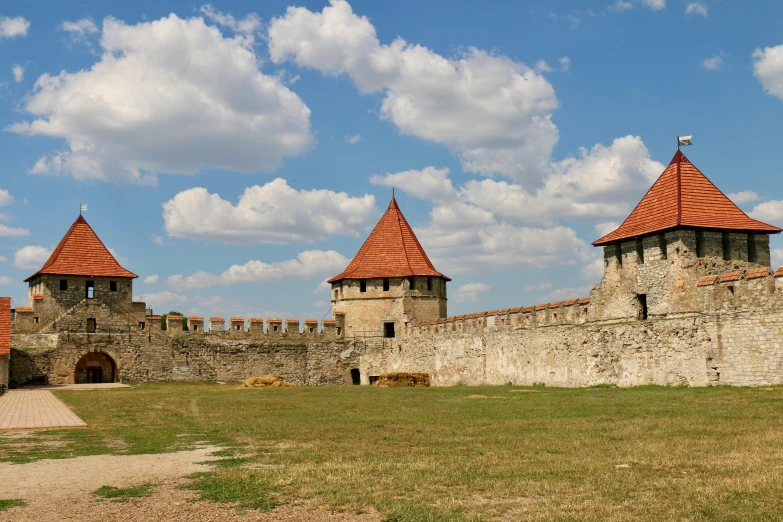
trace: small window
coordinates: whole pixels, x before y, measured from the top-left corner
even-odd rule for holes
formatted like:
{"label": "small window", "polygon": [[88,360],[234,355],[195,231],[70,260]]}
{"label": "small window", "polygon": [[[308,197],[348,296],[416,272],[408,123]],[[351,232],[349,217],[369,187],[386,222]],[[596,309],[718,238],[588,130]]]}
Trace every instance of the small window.
{"label": "small window", "polygon": [[59,289],[62,291],[66,291],[68,284],[67,286],[68,281],[64,279],[59,281]]}
{"label": "small window", "polygon": [[334,291],[334,298],[335,300],[338,299],[338,291],[336,288]]}
{"label": "small window", "polygon": [[731,247],[729,238],[729,234],[726,232],[722,232],[722,241],[723,259],[729,261],[727,260],[731,260]]}
{"label": "small window", "polygon": [[641,239],[637,239],[636,242],[635,246],[637,254],[638,261],[639,265],[644,263],[644,253],[643,240]]}
{"label": "small window", "polygon": [[758,261],[758,257],[755,238],[755,234],[748,234],[747,242],[748,246],[748,261],[754,263]]}
{"label": "small window", "polygon": [[661,259],[667,259],[667,243],[666,239],[665,234],[661,234],[659,237],[659,246],[661,254]]}
{"label": "small window", "polygon": [[360,374],[360,370],[356,368],[350,370],[352,382],[353,385],[360,385],[361,383]]}
{"label": "small window", "polygon": [[395,327],[394,329],[395,323],[393,322],[388,322],[384,323],[384,337],[387,338],[394,338],[395,336]]}
{"label": "small window", "polygon": [[198,331],[199,329],[199,325],[200,324],[196,323],[192,326],[193,330],[194,331]]}
{"label": "small window", "polygon": [[117,282],[115,281],[110,281],[110,291],[112,292],[116,292],[117,290]]}
{"label": "small window", "polygon": [[313,334],[314,332],[314,327],[309,327],[308,330],[310,334]]}
{"label": "small window", "polygon": [[388,278],[387,278],[383,280],[383,290],[384,292],[388,292],[390,287],[390,282]]}
{"label": "small window", "polygon": [[369,376],[369,381],[370,385],[374,385],[375,384],[379,381],[380,376],[379,375],[375,375],[373,376]]}
{"label": "small window", "polygon": [[427,280],[427,291],[432,291],[433,287],[433,279],[432,277],[428,277]]}
{"label": "small window", "polygon": [[278,327],[279,326],[275,325],[273,327],[273,332],[277,332],[278,331]]}
{"label": "small window", "polygon": [[366,282],[367,281],[364,280],[360,281],[360,292],[364,293],[364,291],[365,293],[367,288],[366,286]]}
{"label": "small window", "polygon": [[704,240],[703,231],[697,229],[696,234],[696,257],[704,257]]}
{"label": "small window", "polygon": [[234,325],[234,330],[237,331],[239,331],[241,325],[237,324]]}
{"label": "small window", "polygon": [[86,298],[89,299],[93,299],[95,296],[95,292],[94,281],[87,281],[86,284]]}
{"label": "small window", "polygon": [[644,320],[648,320],[647,296],[646,294],[637,294],[638,304],[639,304],[638,313],[638,318]]}
{"label": "small window", "polygon": [[337,327],[336,330],[337,330],[337,334],[338,336],[342,335],[342,329],[341,327]]}
{"label": "small window", "polygon": [[87,321],[87,333],[95,333],[97,325],[96,324],[96,320],[93,318],[88,318]]}
{"label": "small window", "polygon": [[33,319],[33,323],[35,324],[39,324],[39,317],[34,317]]}
{"label": "small window", "polygon": [[145,328],[145,322],[139,322],[138,325],[138,329],[140,330],[144,330]]}
{"label": "small window", "polygon": [[415,289],[415,277],[408,277],[410,291]]}

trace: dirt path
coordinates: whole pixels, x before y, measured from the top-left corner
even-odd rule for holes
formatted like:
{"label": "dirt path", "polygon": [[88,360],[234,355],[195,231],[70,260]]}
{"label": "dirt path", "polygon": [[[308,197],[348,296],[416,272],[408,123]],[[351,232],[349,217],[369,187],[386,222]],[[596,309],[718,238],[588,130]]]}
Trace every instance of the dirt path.
{"label": "dirt path", "polygon": [[[217,459],[210,454],[220,448],[210,446],[190,451],[147,455],[104,455],[55,460],[42,460],[25,464],[0,463],[0,476],[5,477],[0,493],[0,499],[23,499],[27,505],[0,512],[0,521],[86,521],[99,520],[148,521],[152,520],[181,521],[244,520],[374,522],[380,519],[375,514],[359,515],[318,510],[313,511],[301,506],[282,506],[269,514],[249,511],[239,515],[231,506],[205,501],[194,502],[195,493],[180,489],[186,475],[201,471],[209,471],[213,467],[203,462]],[[156,483],[155,492],[152,496],[121,503],[97,500],[92,492],[104,485],[119,487],[137,486],[146,483]]]}

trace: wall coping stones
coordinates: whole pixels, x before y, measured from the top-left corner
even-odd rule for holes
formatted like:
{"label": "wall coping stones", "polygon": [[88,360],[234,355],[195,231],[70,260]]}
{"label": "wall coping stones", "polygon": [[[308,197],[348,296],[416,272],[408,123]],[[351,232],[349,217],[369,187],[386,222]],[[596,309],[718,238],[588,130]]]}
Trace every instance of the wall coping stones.
{"label": "wall coping stones", "polygon": [[221,316],[211,316],[210,318],[210,322],[220,322],[225,321],[225,318]]}
{"label": "wall coping stones", "polygon": [[549,303],[545,303],[547,304],[540,304],[535,307],[536,312],[537,311],[541,311],[547,309],[549,305]]}
{"label": "wall coping stones", "polygon": [[718,280],[718,276],[716,275],[709,275],[711,276],[707,276],[700,278],[697,282],[697,287],[709,286],[714,285],[717,280]]}
{"label": "wall coping stones", "polygon": [[730,272],[724,273],[720,279],[720,283],[737,281],[742,279],[742,271],[734,271]]}
{"label": "wall coping stones", "polygon": [[190,321],[198,321],[203,322],[203,316],[189,316],[188,319]]}
{"label": "wall coping stones", "polygon": [[783,266],[781,266],[775,271],[774,276],[775,277],[783,277]]}
{"label": "wall coping stones", "polygon": [[532,305],[524,307],[521,312],[524,314],[525,313],[531,313],[535,310],[535,306]]}
{"label": "wall coping stones", "polygon": [[578,302],[579,305],[586,305],[590,303],[591,302],[591,298],[590,297],[587,297],[580,299]]}
{"label": "wall coping stones", "polygon": [[563,304],[563,301],[557,301],[559,302],[554,302],[549,305],[550,310],[551,309],[558,308]]}
{"label": "wall coping stones", "polygon": [[16,313],[31,313],[34,311],[33,307],[25,306],[19,306],[15,308]]}
{"label": "wall coping stones", "polygon": [[256,324],[260,323],[262,324],[264,323],[264,319],[262,318],[254,317],[249,319],[249,323],[252,324]]}
{"label": "wall coping stones", "polygon": [[563,303],[563,307],[569,307],[575,305],[580,300],[576,299],[569,299]]}
{"label": "wall coping stones", "polygon": [[746,280],[759,278],[766,277],[770,271],[769,267],[758,268],[752,269],[748,271],[745,277]]}

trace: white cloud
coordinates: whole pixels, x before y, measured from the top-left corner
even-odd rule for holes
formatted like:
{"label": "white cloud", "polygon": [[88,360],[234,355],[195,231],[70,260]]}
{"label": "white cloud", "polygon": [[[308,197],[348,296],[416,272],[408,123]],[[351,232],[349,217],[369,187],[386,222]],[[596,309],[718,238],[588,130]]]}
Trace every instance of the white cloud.
{"label": "white cloud", "polygon": [[291,60],[303,67],[313,68],[330,75],[348,74],[362,93],[384,92],[379,116],[394,123],[402,133],[446,145],[460,157],[465,171],[487,175],[500,173],[515,179],[536,182],[558,139],[558,130],[551,120],[552,111],[559,105],[553,87],[543,76],[524,64],[506,57],[471,48],[452,58],[446,58],[420,45],[408,43],[399,37],[390,44],[381,44],[368,18],[356,15],[345,0],[333,0],[320,12],[312,12],[305,8],[289,7],[284,16],[272,20],[269,30],[269,49],[273,63]]}
{"label": "white cloud", "polygon": [[602,258],[600,257],[594,259],[589,263],[582,268],[581,271],[582,274],[585,279],[591,281],[599,281],[603,277],[604,271],[604,263]]}
{"label": "white cloud", "polygon": [[242,19],[236,19],[233,15],[221,12],[217,10],[210,4],[206,4],[200,8],[200,12],[204,14],[207,18],[218,25],[228,28],[238,33],[242,33],[246,35],[250,35],[260,29],[261,25],[261,20],[255,13],[251,13]]}
{"label": "white cloud", "polygon": [[704,69],[709,70],[718,70],[722,68],[723,64],[723,58],[722,54],[717,54],[713,56],[702,61],[702,65]]}
{"label": "white cloud", "polygon": [[278,178],[262,186],[255,185],[246,189],[235,206],[216,194],[211,194],[204,188],[198,187],[181,192],[163,205],[165,228],[171,237],[207,239],[236,243],[288,243],[296,241],[314,241],[330,235],[357,235],[355,228],[365,225],[376,212],[374,196],[353,197],[327,190],[297,190],[289,186],[284,179]]}
{"label": "white cloud", "polygon": [[775,47],[768,47],[764,49],[756,49],[753,55],[754,63],[753,67],[754,75],[761,83],[766,93],[777,97],[783,100],[783,44]]}
{"label": "white cloud", "polygon": [[107,249],[110,253],[119,263],[123,264],[127,262],[128,258],[124,256],[119,255],[114,248],[110,247],[107,247]]}
{"label": "white cloud", "polygon": [[102,56],[91,68],[72,73],[39,76],[24,108],[36,119],[12,124],[8,129],[17,133],[64,138],[67,149],[42,157],[31,169],[32,173],[66,173],[78,178],[153,184],[157,173],[193,173],[202,168],[212,167],[241,172],[276,169],[283,157],[297,155],[308,149],[313,140],[307,106],[276,77],[263,74],[258,70],[259,60],[245,37],[227,38],[215,27],[206,25],[201,17],[183,20],[172,14],[157,21],[128,25],[111,17],[104,20],[101,38]]}
{"label": "white cloud", "polygon": [[23,37],[27,35],[30,25],[29,21],[22,17],[9,18],[8,16],[0,18],[0,38],[14,38],[19,36]]}
{"label": "white cloud", "polygon": [[164,245],[165,243],[162,237],[160,236],[153,236],[153,238],[152,240],[154,244],[159,245]]}
{"label": "white cloud", "polygon": [[631,2],[622,0],[618,0],[613,4],[612,4],[607,8],[611,11],[616,12],[621,12],[629,10],[633,8],[633,4]]}
{"label": "white cloud", "polygon": [[684,12],[688,15],[699,15],[704,17],[708,17],[708,9],[707,5],[700,1],[696,0],[688,3]]}
{"label": "white cloud", "polygon": [[666,5],[666,0],[642,0],[642,3],[648,7],[653,10],[661,10],[665,9]]}
{"label": "white cloud", "polygon": [[144,302],[147,307],[158,308],[163,308],[163,309],[181,305],[188,301],[188,297],[169,291],[162,291],[164,292],[150,293],[143,293],[134,297],[134,301],[139,302]]}
{"label": "white cloud", "polygon": [[435,201],[447,201],[455,198],[456,193],[449,177],[450,169],[446,168],[439,169],[429,166],[421,170],[411,170],[395,173],[388,173],[384,175],[374,175],[369,179],[372,184],[398,188],[413,197]]}
{"label": "white cloud", "polygon": [[8,276],[4,275],[0,276],[0,285],[16,285],[20,284],[20,281],[18,281]]}
{"label": "white cloud", "polygon": [[760,195],[752,191],[744,191],[736,193],[728,194],[729,199],[730,199],[736,204],[741,204],[759,200],[761,197]]}
{"label": "white cloud", "polygon": [[24,269],[38,269],[42,267],[51,254],[51,250],[40,246],[25,246],[15,251],[14,256],[14,264],[17,268]]}
{"label": "white cloud", "polygon": [[0,207],[9,205],[14,204],[15,200],[8,190],[0,189]]}
{"label": "white cloud", "polygon": [[771,250],[771,261],[772,267],[776,267],[783,266],[783,248],[780,248]]}
{"label": "white cloud", "polygon": [[351,144],[356,144],[360,142],[361,136],[360,134],[356,134],[351,136],[346,136],[345,141],[346,143]]}
{"label": "white cloud", "polygon": [[536,64],[534,68],[535,71],[543,73],[549,73],[553,70],[549,64],[544,60],[539,60]]}
{"label": "white cloud", "polygon": [[0,255],[0,262],[7,262],[8,260],[8,258],[4,256]]}
{"label": "white cloud", "polygon": [[160,278],[157,274],[152,275],[148,276],[142,281],[146,284],[153,284],[158,282]]}
{"label": "white cloud", "polygon": [[2,224],[0,224],[0,237],[18,237],[29,236],[30,234],[29,230],[25,228],[12,228]]}
{"label": "white cloud", "polygon": [[596,224],[594,228],[599,238],[604,236],[617,229],[620,225],[620,223],[615,221],[610,222],[605,222]]}
{"label": "white cloud", "polygon": [[569,57],[568,56],[564,56],[560,58],[559,57],[558,62],[562,71],[569,71],[571,66],[571,61]]}
{"label": "white cloud", "polygon": [[82,39],[88,35],[97,33],[99,31],[95,23],[89,18],[83,18],[76,21],[63,21],[58,28],[69,33],[76,39]]}
{"label": "white cloud", "polygon": [[166,282],[172,287],[182,289],[203,288],[213,286],[225,286],[240,283],[265,283],[276,282],[294,278],[306,279],[313,276],[336,273],[344,269],[350,261],[334,250],[327,251],[313,250],[302,252],[294,259],[279,262],[267,263],[255,260],[248,262],[244,265],[234,265],[222,273],[218,275],[200,271],[186,277],[179,274],[169,277]]}
{"label": "white cloud", "polygon": [[479,293],[486,292],[492,288],[489,285],[481,283],[470,283],[458,287],[456,291],[451,294],[451,298],[456,302],[460,302],[464,303],[471,302],[475,302],[479,300]]}
{"label": "white cloud", "polygon": [[769,224],[780,226],[783,222],[783,200],[773,200],[758,204],[749,212],[749,216],[753,218]]}
{"label": "white cloud", "polygon": [[554,301],[565,300],[575,298],[580,298],[588,296],[592,286],[584,286],[582,287],[561,288],[553,291],[547,296],[550,301]]}
{"label": "white cloud", "polygon": [[20,83],[23,81],[24,75],[24,67],[20,65],[16,64],[15,63],[12,67],[12,73],[14,80],[16,83]]}
{"label": "white cloud", "polygon": [[325,280],[321,281],[313,291],[313,294],[321,293],[326,292],[330,292],[331,290],[331,285],[326,278]]}

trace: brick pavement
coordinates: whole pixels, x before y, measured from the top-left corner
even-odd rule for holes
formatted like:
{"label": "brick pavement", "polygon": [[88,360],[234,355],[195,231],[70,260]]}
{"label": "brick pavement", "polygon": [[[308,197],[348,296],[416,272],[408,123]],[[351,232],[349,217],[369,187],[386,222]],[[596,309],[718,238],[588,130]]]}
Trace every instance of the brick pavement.
{"label": "brick pavement", "polygon": [[10,390],[0,398],[0,430],[87,426],[84,422],[61,401],[54,396],[50,391],[22,389],[20,390]]}

